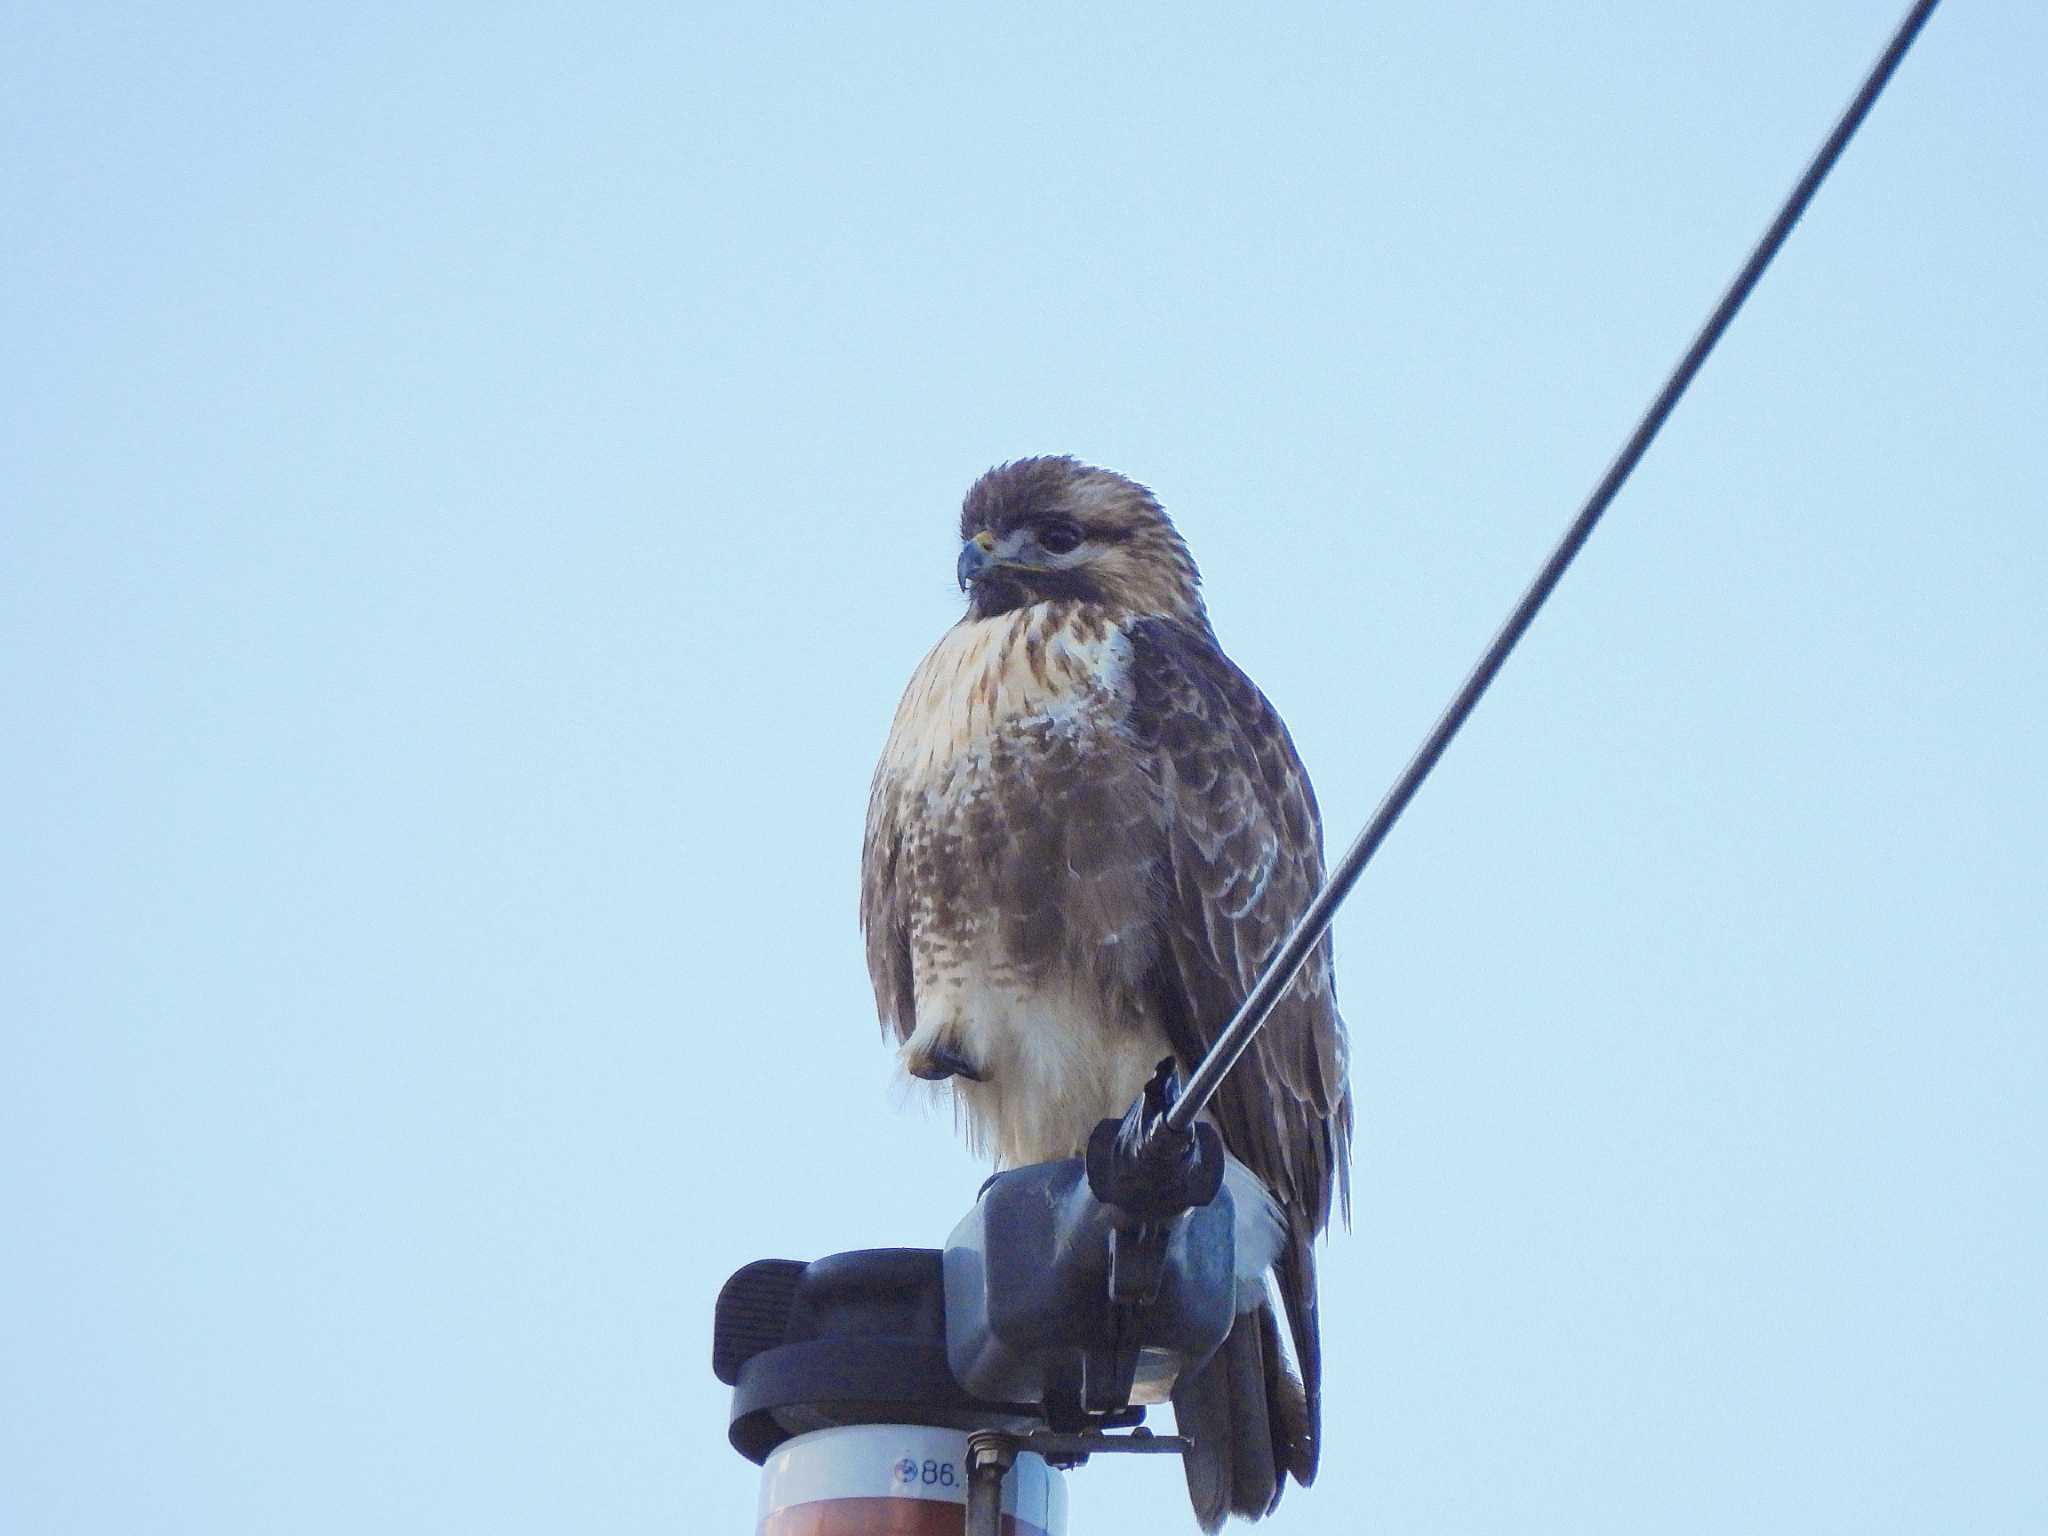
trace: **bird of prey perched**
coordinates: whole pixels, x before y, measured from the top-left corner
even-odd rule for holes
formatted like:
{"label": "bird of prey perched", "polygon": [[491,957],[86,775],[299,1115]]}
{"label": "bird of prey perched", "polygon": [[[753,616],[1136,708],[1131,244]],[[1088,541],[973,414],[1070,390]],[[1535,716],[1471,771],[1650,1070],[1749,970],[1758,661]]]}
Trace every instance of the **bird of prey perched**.
{"label": "bird of prey perched", "polygon": [[[867,957],[882,1022],[911,1074],[951,1084],[968,1137],[1005,1167],[1081,1155],[1097,1121],[1122,1116],[1165,1055],[1192,1070],[1324,878],[1315,796],[1283,723],[1265,697],[1218,647],[1187,546],[1145,486],[1063,456],[997,466],[971,487],[962,506],[957,573],[968,607],[916,670],[900,703],[872,785],[863,852],[861,905]],[[1255,1519],[1275,1507],[1288,1476],[1307,1485],[1318,1467],[1321,1367],[1313,1241],[1347,1187],[1352,1108],[1327,937],[1208,1109],[1233,1160],[1229,1175],[1239,1218],[1240,1315],[1218,1355],[1173,1390],[1177,1422],[1197,1440],[1186,1473],[1197,1520],[1212,1532],[1229,1512]],[[1273,1271],[1300,1375],[1290,1370],[1264,1274]]]}

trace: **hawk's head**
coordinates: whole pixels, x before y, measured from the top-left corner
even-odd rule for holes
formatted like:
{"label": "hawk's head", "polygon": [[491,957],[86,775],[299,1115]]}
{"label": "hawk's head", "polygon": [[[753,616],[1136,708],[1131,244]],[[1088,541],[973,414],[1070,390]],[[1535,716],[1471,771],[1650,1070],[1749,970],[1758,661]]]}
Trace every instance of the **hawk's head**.
{"label": "hawk's head", "polygon": [[1150,490],[1122,476],[1063,456],[1020,459],[987,471],[966,494],[959,524],[963,542],[956,569],[974,617],[988,617],[1047,600],[1087,601],[1137,613],[1164,615],[1206,628],[1198,571],[1186,546]]}

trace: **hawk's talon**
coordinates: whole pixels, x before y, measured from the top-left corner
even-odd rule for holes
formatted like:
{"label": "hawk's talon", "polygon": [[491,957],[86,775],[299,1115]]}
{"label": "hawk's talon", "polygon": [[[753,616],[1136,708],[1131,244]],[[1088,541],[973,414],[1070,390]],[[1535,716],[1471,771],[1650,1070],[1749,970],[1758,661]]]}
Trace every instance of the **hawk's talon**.
{"label": "hawk's talon", "polygon": [[937,1082],[956,1076],[975,1082],[983,1081],[983,1073],[972,1060],[947,1046],[933,1043],[919,1051],[907,1064],[910,1074],[923,1080]]}

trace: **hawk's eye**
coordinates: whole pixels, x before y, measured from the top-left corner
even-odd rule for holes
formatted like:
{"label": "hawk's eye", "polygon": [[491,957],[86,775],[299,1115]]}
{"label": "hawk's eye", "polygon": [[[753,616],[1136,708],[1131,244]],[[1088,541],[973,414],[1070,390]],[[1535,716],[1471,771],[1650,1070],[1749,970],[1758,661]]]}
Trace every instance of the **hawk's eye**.
{"label": "hawk's eye", "polygon": [[1073,523],[1064,520],[1049,523],[1038,532],[1037,540],[1041,548],[1054,555],[1063,555],[1076,549],[1084,539],[1081,529]]}

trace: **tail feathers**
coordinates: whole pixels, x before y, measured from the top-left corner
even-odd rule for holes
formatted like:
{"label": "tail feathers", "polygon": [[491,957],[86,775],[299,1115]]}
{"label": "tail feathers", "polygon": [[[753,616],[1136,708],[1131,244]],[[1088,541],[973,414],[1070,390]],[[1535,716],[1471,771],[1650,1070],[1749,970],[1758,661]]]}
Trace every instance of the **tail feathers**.
{"label": "tail feathers", "polygon": [[[1319,1443],[1318,1404],[1292,1370],[1281,1345],[1275,1309],[1266,1304],[1257,1311],[1262,1361],[1263,1384],[1276,1467],[1304,1487],[1311,1485],[1317,1472]],[[1277,1477],[1271,1503],[1277,1504],[1282,1489]]]}
{"label": "tail feathers", "polygon": [[1315,1439],[1304,1389],[1287,1364],[1272,1304],[1263,1301],[1256,1310],[1239,1316],[1221,1349],[1201,1368],[1178,1383],[1172,1396],[1177,1428],[1196,1442],[1184,1460],[1189,1495],[1198,1523],[1205,1532],[1216,1532],[1228,1514],[1255,1520],[1275,1509],[1289,1475],[1305,1485],[1315,1471]]}
{"label": "tail feathers", "polygon": [[1313,1232],[1299,1216],[1290,1222],[1289,1238],[1275,1262],[1275,1276],[1288,1319],[1295,1361],[1299,1368],[1306,1407],[1305,1458],[1296,1476],[1305,1487],[1313,1481],[1319,1461],[1322,1366],[1317,1290],[1317,1275]]}

